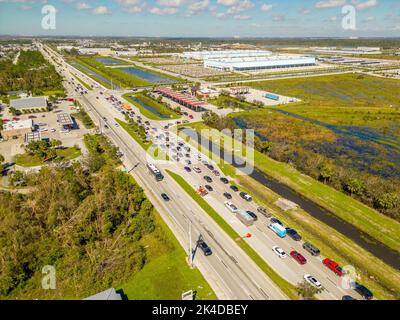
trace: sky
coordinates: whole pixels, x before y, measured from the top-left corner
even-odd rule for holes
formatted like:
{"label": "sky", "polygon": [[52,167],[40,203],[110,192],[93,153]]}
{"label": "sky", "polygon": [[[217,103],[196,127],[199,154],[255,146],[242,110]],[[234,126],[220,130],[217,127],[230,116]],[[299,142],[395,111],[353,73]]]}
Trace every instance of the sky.
{"label": "sky", "polygon": [[[49,36],[138,36],[161,37],[363,37],[400,37],[400,0],[195,0],[53,0],[0,0],[0,35]],[[44,29],[41,21],[46,18],[41,10],[50,4],[55,10],[55,29]],[[342,13],[343,8],[350,10]]]}

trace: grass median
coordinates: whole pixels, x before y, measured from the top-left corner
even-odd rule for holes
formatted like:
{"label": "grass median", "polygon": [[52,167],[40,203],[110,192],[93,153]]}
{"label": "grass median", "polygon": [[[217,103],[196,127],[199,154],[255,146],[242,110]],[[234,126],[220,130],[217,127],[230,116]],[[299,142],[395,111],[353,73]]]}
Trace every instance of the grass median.
{"label": "grass median", "polygon": [[235,230],[212,208],[201,196],[197,194],[194,188],[190,185],[180,176],[168,170],[166,170],[169,175],[188,193],[209,216],[236,242],[239,246],[258,266],[289,298],[294,300],[299,298],[296,292],[296,287],[281,277],[267,264],[263,258],[259,256],[257,252],[247,244]]}

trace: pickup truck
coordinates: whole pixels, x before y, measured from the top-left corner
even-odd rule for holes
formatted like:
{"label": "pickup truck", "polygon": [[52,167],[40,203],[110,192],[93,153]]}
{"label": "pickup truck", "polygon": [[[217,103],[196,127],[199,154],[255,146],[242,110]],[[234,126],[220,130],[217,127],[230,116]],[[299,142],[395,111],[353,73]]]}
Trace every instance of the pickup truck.
{"label": "pickup truck", "polygon": [[323,260],[323,264],[327,267],[337,275],[340,276],[342,276],[346,273],[340,268],[339,264],[332,260],[328,258],[327,258]]}

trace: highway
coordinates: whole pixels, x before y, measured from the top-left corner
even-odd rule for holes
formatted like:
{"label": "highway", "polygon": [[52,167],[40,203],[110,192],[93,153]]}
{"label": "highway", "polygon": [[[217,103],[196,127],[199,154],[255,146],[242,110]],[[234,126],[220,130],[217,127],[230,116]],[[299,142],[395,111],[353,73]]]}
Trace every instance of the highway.
{"label": "highway", "polygon": [[[149,176],[146,166],[146,152],[123,129],[116,125],[115,118],[125,119],[104,96],[111,94],[121,100],[121,93],[109,90],[102,95],[98,93],[104,89],[96,89],[82,96],[77,97],[85,106],[88,111],[98,122],[104,128],[103,118],[106,118],[109,129],[103,129],[106,135],[110,137],[125,155],[124,162],[128,168],[136,167],[131,172],[140,185],[145,189],[147,195],[185,249],[189,247],[189,224],[192,224],[192,244],[201,234],[213,250],[214,254],[205,258],[199,250],[195,256],[194,262],[215,291],[220,299],[286,299],[284,295],[276,286],[235,243],[166,173],[163,182],[157,182]],[[324,287],[324,291],[318,295],[318,299],[329,300],[341,299],[345,295],[350,295],[358,299],[362,299],[355,291],[343,288],[340,278],[322,264],[322,257],[312,257],[302,247],[302,242],[296,242],[288,237],[281,239],[267,227],[269,221],[258,213],[258,220],[252,227],[246,227],[225,207],[223,193],[228,192],[232,194],[232,201],[237,207],[257,212],[257,206],[242,199],[212,174],[210,170],[202,164],[195,164],[203,170],[201,174],[185,172],[183,164],[174,162],[158,165],[161,170],[169,169],[181,175],[192,186],[204,185],[203,175],[207,175],[213,178],[212,187],[215,189],[204,198],[239,235],[251,233],[252,237],[245,240],[278,274],[295,285],[302,281],[304,274],[311,274],[317,278]],[[276,245],[280,247],[288,254],[294,249],[306,257],[307,265],[300,265],[290,257],[282,259],[273,253],[271,248]],[[153,138],[162,131],[167,121],[150,121],[150,127],[158,130],[152,132]],[[68,72],[66,76],[69,80],[77,70],[67,64]],[[164,192],[170,196],[171,201],[167,203],[161,200],[160,194]],[[177,142],[178,138],[174,132],[170,130],[171,140]],[[139,110],[133,106],[134,111],[139,115]],[[68,84],[71,93],[74,89]],[[91,81],[86,76],[85,81]]]}
{"label": "highway", "polygon": [[[100,127],[104,128],[103,117],[110,119],[108,123],[109,129],[105,129],[104,133],[117,145],[124,154],[124,163],[127,168],[134,168],[131,172],[137,182],[142,186],[150,200],[171,229],[183,247],[188,251],[190,239],[194,246],[200,234],[213,250],[213,255],[205,257],[199,249],[196,253],[193,262],[198,267],[217,295],[219,299],[240,300],[247,300],[251,299],[266,300],[271,299],[282,300],[287,298],[263,272],[219,227],[167,174],[162,182],[157,182],[149,173],[146,167],[146,153],[122,128],[117,127],[113,119],[114,115],[110,113],[110,107],[96,99],[97,92],[89,92],[84,96],[77,96],[72,85],[64,83],[70,95],[76,97],[84,105],[86,109],[98,122]],[[71,79],[76,70],[69,66],[68,71],[64,73],[67,79]],[[162,201],[160,195],[164,192],[170,195],[171,201],[167,202]],[[192,236],[189,240],[189,227],[190,223]],[[75,84],[79,82],[75,78]]]}

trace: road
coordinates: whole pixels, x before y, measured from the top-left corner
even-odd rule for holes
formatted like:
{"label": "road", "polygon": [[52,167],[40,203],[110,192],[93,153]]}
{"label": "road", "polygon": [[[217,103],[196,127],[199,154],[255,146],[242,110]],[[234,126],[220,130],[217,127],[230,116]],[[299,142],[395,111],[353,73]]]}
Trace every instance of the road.
{"label": "road", "polygon": [[[173,179],[166,175],[162,182],[157,182],[150,176],[146,166],[146,152],[121,128],[116,126],[112,112],[105,100],[99,101],[96,97],[100,91],[89,92],[86,96],[76,96],[72,85],[65,83],[66,89],[82,103],[94,119],[98,120],[99,126],[104,128],[103,117],[109,119],[108,123],[109,129],[104,129],[104,133],[117,145],[124,154],[123,161],[127,168],[134,168],[131,173],[135,179],[144,189],[146,194],[173,232],[184,248],[189,248],[189,241],[194,244],[201,234],[215,253],[207,258],[200,251],[196,252],[193,262],[202,273],[220,299],[239,300],[257,299],[262,300],[271,299],[282,300],[287,298],[263,272],[236,244],[197,204],[192,198],[182,191]],[[73,78],[72,74],[77,72],[71,66],[67,66],[68,71],[62,72],[69,79]],[[159,198],[162,192],[170,195],[171,201],[165,203]],[[192,236],[189,240],[189,227],[190,223]]]}
{"label": "road", "polygon": [[[197,254],[198,266],[213,288],[217,287],[216,283],[223,283],[224,291],[218,296],[230,299],[253,299],[281,299],[283,295],[246,255],[216,224],[170,177],[166,176],[164,182],[158,183],[149,178],[145,166],[146,153],[122,128],[116,127],[115,118],[125,119],[105,98],[96,91],[87,93],[82,99],[87,108],[98,117],[99,121],[104,117],[108,119],[109,130],[105,130],[106,134],[110,136],[125,154],[130,165],[139,164],[133,171],[134,176],[144,188],[152,201],[160,212],[164,212],[163,216],[167,222],[168,216],[176,227],[169,225],[183,246],[187,249],[189,240],[187,237],[189,221],[193,223],[193,242],[200,233],[205,237],[206,241],[215,251],[215,255],[206,259]],[[302,249],[302,242],[297,242],[287,237],[283,239],[276,236],[267,226],[270,221],[259,215],[258,221],[251,227],[244,226],[223,204],[225,200],[223,193],[227,191],[233,194],[232,200],[238,207],[256,212],[256,204],[247,202],[237,195],[232,193],[217,177],[211,185],[215,189],[204,198],[238,234],[243,235],[251,233],[252,237],[245,240],[279,275],[295,285],[302,281],[304,274],[311,274],[319,280],[325,289],[318,297],[325,300],[340,299],[344,295],[351,295],[358,299],[362,298],[352,290],[343,289],[341,279],[330,270],[324,267],[322,263],[322,257],[313,257]],[[188,173],[183,169],[184,165],[180,163],[172,162],[161,165],[160,169],[169,169],[181,175],[192,186],[204,185],[203,175],[213,176],[211,172],[202,164],[197,165],[202,169],[203,174]],[[284,249],[286,253],[295,250],[302,253],[307,258],[307,264],[300,266],[291,258],[281,259],[272,252],[272,247],[276,245]],[[153,136],[162,131],[166,121],[150,121],[150,126],[158,130],[153,132]],[[160,202],[160,195],[163,191],[171,197],[172,201],[167,204]],[[120,99],[121,95],[116,91],[106,91]],[[139,115],[139,111],[133,106],[134,111]],[[178,139],[172,131],[171,137]],[[228,274],[225,267],[229,268],[229,272],[233,277]],[[208,276],[210,269],[212,274]]]}

